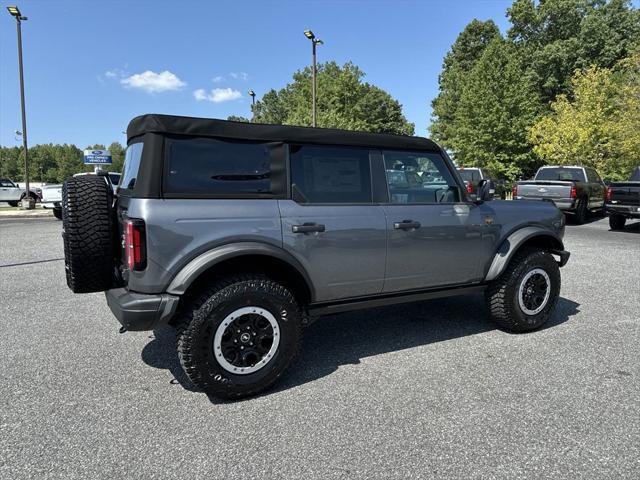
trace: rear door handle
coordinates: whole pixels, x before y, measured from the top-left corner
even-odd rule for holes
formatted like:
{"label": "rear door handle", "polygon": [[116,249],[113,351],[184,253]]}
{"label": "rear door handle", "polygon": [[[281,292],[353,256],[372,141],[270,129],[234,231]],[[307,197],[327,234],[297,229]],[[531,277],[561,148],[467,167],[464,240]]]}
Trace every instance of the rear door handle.
{"label": "rear door handle", "polygon": [[394,229],[408,230],[417,229],[421,227],[421,226],[420,222],[411,220],[404,220],[401,222],[395,222],[394,225]]}
{"label": "rear door handle", "polygon": [[292,233],[304,233],[321,232],[325,232],[325,225],[321,224],[311,223],[305,223],[301,225],[292,225]]}

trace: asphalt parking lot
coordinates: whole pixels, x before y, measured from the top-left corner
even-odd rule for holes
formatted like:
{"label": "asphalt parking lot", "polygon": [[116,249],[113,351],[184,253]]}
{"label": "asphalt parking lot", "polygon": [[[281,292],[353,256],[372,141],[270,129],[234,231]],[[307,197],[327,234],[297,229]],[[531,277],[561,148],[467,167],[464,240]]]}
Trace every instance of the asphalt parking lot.
{"label": "asphalt parking lot", "polygon": [[0,478],[305,478],[639,478],[640,472],[640,228],[637,222],[622,232],[610,232],[606,219],[567,228],[566,246],[573,254],[563,274],[562,297],[551,324],[539,331],[518,336],[497,330],[489,321],[481,296],[439,300],[326,317],[308,328],[301,359],[275,389],[260,397],[233,403],[214,402],[192,389],[182,374],[173,347],[173,330],[118,334],[119,325],[108,310],[102,294],[74,295],[65,287],[60,223],[52,219],[0,220],[0,399]]}

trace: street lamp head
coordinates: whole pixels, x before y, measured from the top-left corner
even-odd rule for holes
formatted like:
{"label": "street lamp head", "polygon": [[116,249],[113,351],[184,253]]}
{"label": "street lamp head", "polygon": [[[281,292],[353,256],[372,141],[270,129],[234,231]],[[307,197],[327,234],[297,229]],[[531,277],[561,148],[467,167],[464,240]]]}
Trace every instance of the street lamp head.
{"label": "street lamp head", "polygon": [[16,6],[7,6],[7,9],[11,15],[19,19],[20,19],[21,15],[21,13],[18,7]]}
{"label": "street lamp head", "polygon": [[323,41],[319,39],[315,39],[314,42],[316,45],[321,44],[321,45],[325,43]]}
{"label": "street lamp head", "polygon": [[252,96],[250,97],[255,97],[256,94],[255,93],[251,88],[248,92],[248,95]]}
{"label": "street lamp head", "polygon": [[311,30],[306,30],[305,29],[304,34],[308,39],[313,40],[315,39],[315,36]]}

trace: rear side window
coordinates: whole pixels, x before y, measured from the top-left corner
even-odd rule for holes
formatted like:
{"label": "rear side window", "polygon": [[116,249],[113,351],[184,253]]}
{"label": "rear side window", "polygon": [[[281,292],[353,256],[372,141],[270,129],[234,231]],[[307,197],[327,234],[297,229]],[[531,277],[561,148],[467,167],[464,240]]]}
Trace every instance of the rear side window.
{"label": "rear side window", "polygon": [[181,193],[218,195],[267,194],[271,192],[271,159],[270,150],[267,144],[210,139],[172,139],[169,144],[168,170],[165,175],[164,192],[169,193]]}
{"label": "rear side window", "polygon": [[557,168],[541,168],[535,178],[535,180],[544,180],[567,181],[576,181],[585,182],[584,171],[580,168],[565,168],[559,167]]}
{"label": "rear side window", "polygon": [[479,170],[459,169],[458,170],[458,171],[461,177],[464,181],[478,181],[481,179]]}
{"label": "rear side window", "polygon": [[127,189],[134,189],[136,179],[139,169],[142,156],[143,143],[141,142],[131,144],[127,147],[122,176],[120,184],[120,188]]}
{"label": "rear side window", "polygon": [[324,146],[301,146],[291,145],[290,150],[290,160],[292,191],[293,198],[300,203],[321,203],[325,204],[358,203],[372,203],[371,178],[369,154],[368,149]]}

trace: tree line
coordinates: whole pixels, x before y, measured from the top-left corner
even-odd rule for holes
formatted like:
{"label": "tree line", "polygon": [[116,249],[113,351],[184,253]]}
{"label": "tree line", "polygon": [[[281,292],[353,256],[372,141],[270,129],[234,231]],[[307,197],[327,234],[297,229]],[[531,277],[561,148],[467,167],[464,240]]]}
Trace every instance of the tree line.
{"label": "tree line", "polygon": [[[71,144],[40,144],[29,148],[28,153],[30,181],[53,183],[60,183],[73,174],[88,171],[93,171],[94,167],[83,163],[83,150]],[[9,178],[15,181],[24,181],[24,150],[20,147],[0,147],[0,177]],[[118,172],[122,171],[125,149],[119,142],[113,142],[108,148],[100,144],[90,145],[85,149],[108,149],[111,153],[113,163],[106,169]]]}

